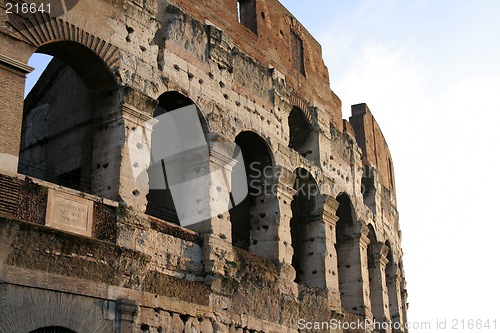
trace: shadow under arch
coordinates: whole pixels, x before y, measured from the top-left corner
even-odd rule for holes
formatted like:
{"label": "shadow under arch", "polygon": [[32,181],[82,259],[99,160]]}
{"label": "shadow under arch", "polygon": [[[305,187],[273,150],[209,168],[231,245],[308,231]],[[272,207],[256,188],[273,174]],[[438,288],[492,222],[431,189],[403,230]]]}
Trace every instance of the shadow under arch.
{"label": "shadow under arch", "polygon": [[308,120],[303,110],[294,105],[288,117],[289,135],[289,142],[288,147],[293,149],[303,156],[306,156],[312,153],[312,148],[313,130],[312,126]]}
{"label": "shadow under arch", "polygon": [[[175,202],[180,200],[180,198],[174,198],[172,191],[172,184],[169,185],[168,177],[172,181],[173,177],[177,179],[183,178],[180,173],[188,174],[190,169],[194,165],[185,165],[182,167],[183,154],[189,155],[195,153],[197,162],[204,162],[208,163],[209,153],[209,148],[208,125],[199,108],[190,98],[177,91],[166,91],[158,97],[158,104],[153,113],[153,117],[157,122],[153,127],[151,138],[151,153],[152,163],[147,171],[149,182],[149,192],[146,197],[147,201],[146,214],[177,224],[180,224],[179,210]],[[178,123],[181,127],[185,125],[189,126],[188,131],[192,131],[193,135],[197,137],[193,141],[194,146],[185,151],[179,151],[177,157],[173,160],[171,155],[169,157],[161,155],[173,150],[172,144],[182,144],[182,142],[164,142],[166,137],[164,130],[165,125],[170,126],[173,124],[160,123],[164,121],[170,121],[164,115],[171,112],[189,112],[190,106],[196,109],[198,124],[196,124],[196,119],[189,118],[192,124],[184,124]],[[182,133],[181,135],[189,135],[189,133]],[[179,128],[182,132],[184,128]],[[170,148],[166,148],[168,144]]]}
{"label": "shadow under arch", "polygon": [[[109,114],[116,112],[122,100],[120,88],[107,63],[91,49],[80,43],[68,40],[45,41],[34,53],[43,53],[54,57],[24,100],[20,150],[18,168],[19,173],[38,178],[60,185],[115,200],[116,196],[111,194],[111,186],[101,179],[114,178],[101,175],[100,162],[103,152],[108,150],[109,146],[116,143],[103,139],[96,124]],[[116,128],[115,136],[124,136],[124,128]]]}
{"label": "shadow under arch", "polygon": [[[229,211],[232,230],[232,244],[248,250],[251,244],[251,229],[257,231],[259,215],[265,214],[265,202],[272,193],[268,193],[268,186],[274,181],[274,158],[267,141],[258,134],[252,131],[242,131],[235,137],[235,142],[241,151],[246,174],[246,180],[248,191],[247,195],[241,202],[236,202],[231,193],[231,206]],[[240,177],[245,177],[241,174],[233,173],[231,177],[231,183],[232,193],[239,183]],[[256,246],[257,240],[252,238],[252,244]],[[236,165],[232,170],[243,170]]]}
{"label": "shadow under arch", "polygon": [[59,59],[72,68],[78,74],[90,91],[109,92],[118,89],[119,83],[109,67],[102,58],[91,49],[80,43],[68,40],[59,40],[48,42],[39,46],[35,53],[40,53],[49,55]]}

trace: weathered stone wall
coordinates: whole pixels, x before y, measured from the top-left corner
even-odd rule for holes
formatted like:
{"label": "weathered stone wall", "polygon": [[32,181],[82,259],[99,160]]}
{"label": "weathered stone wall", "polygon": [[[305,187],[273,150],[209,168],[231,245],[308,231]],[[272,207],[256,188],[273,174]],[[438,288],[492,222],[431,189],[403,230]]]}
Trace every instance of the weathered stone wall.
{"label": "weathered stone wall", "polygon": [[[2,177],[0,187],[6,195],[0,196],[0,258],[1,322],[12,331],[30,331],[43,326],[59,325],[81,332],[297,332],[299,319],[315,321],[372,319],[402,323],[405,319],[406,297],[393,169],[389,149],[381,131],[366,105],[355,106],[349,123],[341,118],[341,101],[330,89],[328,73],[322,59],[320,45],[278,1],[245,0],[255,20],[238,22],[236,1],[103,1],[81,0],[70,11],[52,19],[45,14],[0,16],[0,78],[10,86],[0,92],[3,136],[0,146],[3,173],[18,176],[18,180]],[[229,194],[221,190],[231,179],[233,156],[219,144],[236,142],[246,132],[244,158],[265,159],[273,171],[266,185],[272,192],[255,196],[247,217],[223,211],[186,228],[145,215],[149,189],[148,180],[137,182],[137,170],[148,169],[155,110],[165,92],[175,92],[197,105],[208,142],[208,168],[212,171],[211,182],[199,188],[195,196],[209,209],[228,206]],[[70,147],[46,162],[69,172],[71,163],[87,155],[84,173],[91,178],[91,190],[80,191],[55,185],[46,173],[29,173],[34,184],[17,175],[17,157],[30,142],[41,147],[39,141],[59,131],[68,132],[59,141]],[[55,55],[64,65],[51,73],[50,67],[24,103],[21,91],[28,68],[25,64],[34,51]],[[248,230],[248,247],[233,243],[233,229]],[[84,308],[93,324],[86,327],[73,319]],[[300,183],[319,189],[311,198],[301,196]],[[24,149],[27,159],[55,152],[48,144],[43,153]],[[13,317],[21,306],[31,321],[23,323]],[[66,313],[57,320],[56,307],[64,308]],[[12,197],[19,198],[19,209],[12,208]],[[31,312],[44,307],[43,316]],[[85,121],[85,131],[74,126]],[[23,295],[21,304],[14,296]]]}

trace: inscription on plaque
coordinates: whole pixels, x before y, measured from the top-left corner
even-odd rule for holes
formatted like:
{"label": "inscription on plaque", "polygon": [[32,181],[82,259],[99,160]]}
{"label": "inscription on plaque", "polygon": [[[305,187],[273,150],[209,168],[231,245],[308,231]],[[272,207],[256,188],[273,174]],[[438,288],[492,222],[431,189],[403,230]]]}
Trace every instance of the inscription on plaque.
{"label": "inscription on plaque", "polygon": [[91,236],[93,215],[93,202],[89,200],[61,192],[49,188],[48,196],[46,225],[52,227],[62,230],[71,232],[87,236]]}

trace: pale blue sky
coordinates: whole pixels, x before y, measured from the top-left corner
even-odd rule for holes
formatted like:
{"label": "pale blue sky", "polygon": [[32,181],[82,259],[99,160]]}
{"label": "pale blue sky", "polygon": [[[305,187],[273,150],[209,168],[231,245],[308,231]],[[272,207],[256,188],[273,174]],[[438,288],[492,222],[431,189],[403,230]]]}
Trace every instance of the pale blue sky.
{"label": "pale blue sky", "polygon": [[[409,321],[413,323],[431,322],[431,330],[412,329],[411,332],[495,332],[487,329],[450,330],[453,319],[497,320],[497,331],[500,331],[500,316],[497,259],[499,252],[496,244],[500,233],[499,218],[495,212],[500,182],[497,173],[500,114],[500,107],[497,101],[500,89],[500,1],[488,0],[466,1],[452,0],[371,0],[359,1],[281,0],[284,4],[322,44],[325,63],[329,67],[332,88],[343,101],[344,118],[350,116],[350,104],[366,102],[378,121],[390,146],[394,162],[400,219],[403,235],[404,258],[409,294]],[[436,321],[447,319],[448,330],[436,329]]]}

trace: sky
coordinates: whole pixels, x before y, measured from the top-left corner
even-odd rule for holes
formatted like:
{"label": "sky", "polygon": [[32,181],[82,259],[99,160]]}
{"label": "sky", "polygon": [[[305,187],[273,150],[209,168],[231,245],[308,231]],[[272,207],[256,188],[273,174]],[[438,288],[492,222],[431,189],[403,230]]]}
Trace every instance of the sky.
{"label": "sky", "polygon": [[[500,175],[496,175],[499,139],[497,135],[500,118],[500,106],[496,99],[500,94],[500,1],[490,0],[463,1],[459,0],[308,0],[280,0],[323,46],[323,56],[329,70],[332,90],[342,99],[344,119],[350,117],[350,104],[367,103],[382,129],[391,150],[394,165],[409,303],[408,318],[412,332],[500,332],[499,279],[497,239],[500,235],[499,218],[495,212],[500,186]],[[45,60],[33,56],[29,64],[43,69]],[[489,319],[490,329],[479,327]],[[430,329],[418,329],[428,323]]]}

